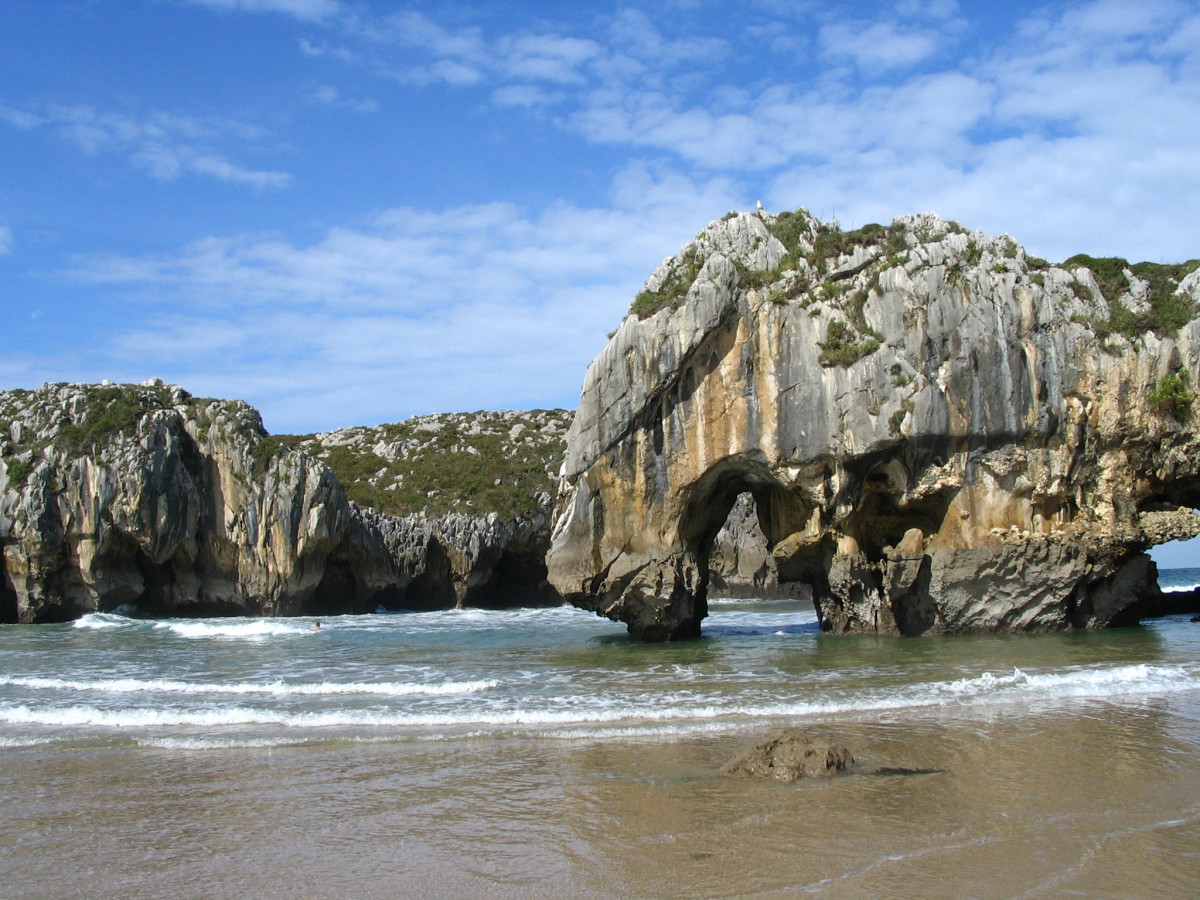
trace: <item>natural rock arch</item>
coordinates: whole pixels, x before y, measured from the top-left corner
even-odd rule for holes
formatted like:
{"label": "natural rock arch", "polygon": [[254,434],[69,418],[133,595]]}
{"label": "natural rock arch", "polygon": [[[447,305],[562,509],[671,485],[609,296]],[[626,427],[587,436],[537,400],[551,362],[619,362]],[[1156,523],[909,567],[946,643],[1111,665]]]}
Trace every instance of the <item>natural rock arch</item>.
{"label": "natural rock arch", "polygon": [[[1143,551],[1154,544],[1199,533],[1200,438],[1190,401],[1169,408],[1158,398],[1164,384],[1200,382],[1199,272],[1178,280],[1173,303],[1191,310],[1190,322],[1130,336],[1098,326],[1115,308],[1146,306],[1151,286],[1127,271],[1127,293],[1106,299],[1088,268],[1035,270],[1011,237],[990,238],[929,216],[910,217],[853,239],[800,213],[788,220],[741,214],[716,222],[653,275],[637,305],[647,316],[629,315],[589,370],[570,435],[548,565],[550,581],[570,602],[627,623],[632,634],[650,640],[695,636],[707,611],[707,553],[737,494],[752,493],[781,578],[811,585],[823,626],[830,631],[910,634],[1095,627],[1124,622],[1152,608],[1157,594],[1154,567]],[[691,283],[681,301],[647,310],[645,297],[678,297],[680,278]]]}

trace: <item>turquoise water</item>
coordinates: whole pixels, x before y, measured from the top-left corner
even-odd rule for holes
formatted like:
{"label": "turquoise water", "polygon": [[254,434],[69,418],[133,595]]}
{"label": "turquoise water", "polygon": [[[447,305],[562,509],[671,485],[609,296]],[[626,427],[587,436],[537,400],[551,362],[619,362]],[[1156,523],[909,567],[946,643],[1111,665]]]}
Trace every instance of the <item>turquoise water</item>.
{"label": "turquoise water", "polygon": [[[922,896],[886,888],[894,874],[922,859],[922,876],[903,882],[934,897],[955,867],[973,866],[976,896],[1034,895],[1115,883],[1090,846],[1141,847],[1129,891],[1155,883],[1166,895],[1200,885],[1200,858],[1177,851],[1200,833],[1200,625],[1175,616],[1139,628],[1081,634],[900,639],[821,635],[812,610],[792,602],[714,601],[700,641],[658,646],[631,641],[621,626],[571,608],[413,613],[313,619],[141,620],[99,613],[67,625],[0,626],[0,847],[7,865],[0,896],[333,896],[370,893],[351,873],[367,871],[382,896],[791,896],[797,893]],[[716,778],[718,765],[748,742],[783,725],[836,733],[864,765],[939,769],[942,774],[897,780],[860,776],[816,786],[751,785]],[[1164,584],[1200,583],[1200,569],[1164,573]],[[786,853],[805,834],[805,868]],[[876,823],[872,830],[846,823],[847,813]]]}

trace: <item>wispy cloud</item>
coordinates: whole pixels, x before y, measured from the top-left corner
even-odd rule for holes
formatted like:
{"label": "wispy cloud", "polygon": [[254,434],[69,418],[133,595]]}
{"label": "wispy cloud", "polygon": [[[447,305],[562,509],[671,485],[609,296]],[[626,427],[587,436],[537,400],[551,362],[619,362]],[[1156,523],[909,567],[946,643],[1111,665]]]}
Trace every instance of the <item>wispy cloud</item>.
{"label": "wispy cloud", "polygon": [[134,165],[158,180],[173,181],[185,175],[197,175],[260,189],[285,187],[292,181],[291,174],[280,171],[252,169],[229,160],[218,145],[232,141],[242,143],[259,141],[263,135],[260,129],[232,119],[203,118],[160,112],[140,117],[128,113],[103,110],[87,105],[51,105],[30,109],[0,107],[0,121],[25,131],[49,127],[74,143],[86,154],[113,153],[123,155]]}
{"label": "wispy cloud", "polygon": [[833,60],[850,59],[859,67],[871,73],[910,67],[933,57],[945,40],[945,33],[929,28],[906,27],[892,22],[841,21],[823,26],[819,34],[823,55]]}
{"label": "wispy cloud", "polygon": [[259,13],[268,12],[287,14],[303,20],[320,20],[332,16],[340,11],[342,5],[336,0],[187,0],[193,4],[205,6],[213,9]]}
{"label": "wispy cloud", "polygon": [[10,228],[0,223],[0,256],[10,253],[12,249],[13,238],[12,233]]}
{"label": "wispy cloud", "polygon": [[346,97],[335,87],[328,85],[323,85],[311,92],[311,99],[316,103],[361,114],[377,112],[380,107],[377,101],[369,97],[359,98]]}
{"label": "wispy cloud", "polygon": [[[212,237],[167,254],[80,259],[74,278],[118,292],[141,311],[99,351],[133,375],[159,374],[188,384],[191,390],[246,397],[272,411],[269,427],[282,432],[401,417],[419,412],[511,406],[574,405],[585,368],[665,250],[685,243],[713,210],[740,205],[735,185],[721,178],[699,182],[640,163],[625,169],[615,181],[609,208],[584,208],[560,204],[534,212],[504,202],[435,210],[396,207],[355,228],[332,228],[317,242],[303,246],[267,236]],[[339,389],[331,390],[329,373],[336,371]]]}

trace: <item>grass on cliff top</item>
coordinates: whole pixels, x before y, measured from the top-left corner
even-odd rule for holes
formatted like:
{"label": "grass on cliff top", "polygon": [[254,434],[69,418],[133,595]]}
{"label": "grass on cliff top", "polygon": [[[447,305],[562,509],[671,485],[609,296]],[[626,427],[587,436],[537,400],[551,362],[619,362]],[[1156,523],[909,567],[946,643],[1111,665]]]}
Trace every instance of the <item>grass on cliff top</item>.
{"label": "grass on cliff top", "polygon": [[[0,393],[0,448],[7,466],[10,483],[24,483],[49,447],[71,458],[96,455],[119,438],[135,436],[141,419],[150,412],[174,408],[178,397],[168,385],[158,384],[51,384],[34,391],[17,390]],[[185,391],[180,395],[190,413],[217,400],[193,397]],[[21,440],[13,438],[13,425],[18,422],[22,425]],[[81,398],[76,408],[75,397]]]}
{"label": "grass on cliff top", "polygon": [[656,291],[644,290],[639,293],[630,307],[630,312],[637,315],[640,320],[644,320],[664,308],[677,308],[694,282],[699,270],[695,255],[695,249],[691,248],[683,254],[682,265],[677,265],[666,282]]}
{"label": "grass on cliff top", "polygon": [[[82,416],[71,418],[67,409],[59,406],[52,394],[63,386],[53,386],[35,391],[7,391],[0,406],[0,439],[11,482],[23,483],[47,448],[51,446],[73,457],[94,453],[121,435],[130,436],[136,433],[138,422],[147,412],[171,406],[171,394],[164,386],[114,385],[81,385],[71,387],[82,394]],[[13,422],[21,422],[25,429],[20,441],[13,439]],[[47,431],[52,432],[46,438],[38,433]]]}
{"label": "grass on cliff top", "polygon": [[818,272],[825,272],[829,260],[852,254],[857,247],[882,246],[885,257],[908,250],[905,226],[901,223],[893,223],[887,226],[871,223],[850,231],[843,231],[837,223],[817,223],[812,234],[813,222],[804,210],[780,213],[767,227],[789,253],[782,268],[794,268],[800,257],[806,257],[805,244],[812,244],[811,261]]}
{"label": "grass on cliff top", "polygon": [[[1172,337],[1198,313],[1197,306],[1193,297],[1176,294],[1179,283],[1189,274],[1200,267],[1200,258],[1177,264],[1162,264],[1146,262],[1131,264],[1126,259],[1114,257],[1095,258],[1082,253],[1065,260],[1061,267],[1068,270],[1083,267],[1091,271],[1109,308],[1109,319],[1092,324],[1101,340],[1116,332],[1132,340],[1152,331],[1159,336]],[[1147,310],[1134,312],[1122,302],[1121,297],[1131,289],[1124,270],[1149,283]]]}
{"label": "grass on cliff top", "polygon": [[[563,411],[536,411],[502,419],[484,414],[438,417],[441,427],[432,431],[428,418],[364,429],[351,429],[353,442],[328,444],[318,435],[278,436],[278,440],[316,456],[334,471],[350,498],[359,505],[394,515],[422,513],[433,517],[453,512],[479,516],[494,512],[506,518],[531,514],[543,508],[538,494],[553,496],[557,489],[557,475],[565,450],[565,434],[570,414]],[[517,437],[510,436],[511,427],[519,423],[527,426]],[[553,424],[549,432],[540,430],[547,423]]]}

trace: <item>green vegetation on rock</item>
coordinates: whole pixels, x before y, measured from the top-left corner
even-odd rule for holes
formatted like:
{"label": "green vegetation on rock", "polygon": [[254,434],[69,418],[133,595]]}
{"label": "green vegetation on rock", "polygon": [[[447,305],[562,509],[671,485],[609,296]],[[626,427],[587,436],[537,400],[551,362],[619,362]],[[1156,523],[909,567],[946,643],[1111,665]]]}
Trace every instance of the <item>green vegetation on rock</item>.
{"label": "green vegetation on rock", "polygon": [[[1198,311],[1194,298],[1177,293],[1178,285],[1186,276],[1200,267],[1200,258],[1177,264],[1162,264],[1146,262],[1131,264],[1126,259],[1114,257],[1095,258],[1082,253],[1065,260],[1062,266],[1067,269],[1087,268],[1092,274],[1109,309],[1109,318],[1093,323],[1096,332],[1102,339],[1116,333],[1134,340],[1150,331],[1165,338],[1174,336],[1180,328],[1196,316]],[[1122,299],[1132,288],[1126,271],[1149,285],[1144,299],[1146,309],[1133,310]]]}
{"label": "green vegetation on rock", "polygon": [[639,319],[646,319],[662,309],[669,307],[676,308],[682,301],[695,279],[699,271],[693,247],[684,253],[682,266],[675,269],[668,280],[656,291],[644,290],[639,293],[630,308],[630,312],[636,314]]}
{"label": "green vegetation on rock", "polygon": [[818,343],[822,351],[817,360],[824,367],[838,366],[847,367],[876,351],[881,345],[879,336],[874,334],[862,335],[852,326],[843,320],[835,319],[829,323],[825,340]]}
{"label": "green vegetation on rock", "polygon": [[82,453],[108,443],[119,434],[133,435],[141,418],[149,410],[163,408],[169,404],[169,397],[166,403],[156,389],[139,393],[132,385],[88,386],[85,390],[86,415],[80,424],[69,423],[60,427],[54,444],[71,453]]}
{"label": "green vegetation on rock", "polygon": [[23,484],[44,457],[53,456],[69,459],[103,456],[123,441],[136,439],[143,417],[169,409],[196,423],[201,432],[206,430],[214,409],[227,410],[248,434],[248,439],[256,441],[264,435],[257,413],[243,403],[193,397],[183,389],[152,380],[141,384],[86,384],[52,383],[33,391],[19,390],[0,392],[0,452],[6,465],[10,484]]}
{"label": "green vegetation on rock", "polygon": [[851,254],[858,247],[882,247],[884,257],[895,259],[908,250],[907,231],[903,223],[897,222],[884,226],[873,222],[845,233],[836,223],[815,223],[803,209],[795,212],[782,212],[767,226],[788,252],[782,269],[794,268],[801,257],[810,258],[817,272],[828,270],[828,260]]}
{"label": "green vegetation on rock", "polygon": [[1181,422],[1186,420],[1197,397],[1189,388],[1187,373],[1182,371],[1164,376],[1150,394],[1150,401],[1157,409]]}
{"label": "green vegetation on rock", "polygon": [[394,515],[421,513],[432,516],[455,512],[480,516],[493,512],[505,517],[528,515],[543,509],[547,498],[554,495],[572,413],[561,410],[535,412],[486,412],[426,416],[372,428],[352,428],[326,434],[279,437],[289,446],[316,456],[332,469],[355,503]]}

